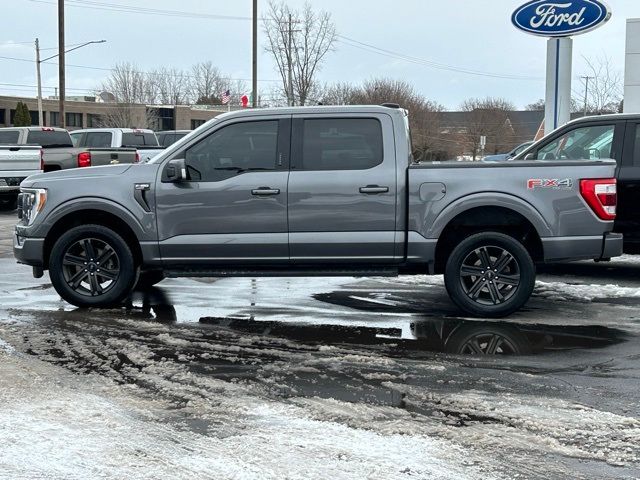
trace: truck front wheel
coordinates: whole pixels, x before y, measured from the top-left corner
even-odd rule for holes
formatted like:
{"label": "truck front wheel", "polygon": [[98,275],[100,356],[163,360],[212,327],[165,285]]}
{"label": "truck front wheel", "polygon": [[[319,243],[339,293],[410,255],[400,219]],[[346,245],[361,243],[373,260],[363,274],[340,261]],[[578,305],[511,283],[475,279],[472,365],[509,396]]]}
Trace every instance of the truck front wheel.
{"label": "truck front wheel", "polygon": [[446,288],[453,302],[468,314],[481,317],[504,317],[520,309],[528,300],[533,290],[535,282],[535,266],[528,252],[522,244],[512,237],[498,232],[483,232],[470,236],[459,243],[454,249],[447,261],[444,275]]}
{"label": "truck front wheel", "polygon": [[118,304],[131,292],[137,278],[137,269],[131,250],[123,238],[111,229],[100,225],[86,225],[73,228],[61,236],[55,243],[52,249],[49,261],[49,270],[52,283],[59,295],[68,302],[79,307],[104,307]]}

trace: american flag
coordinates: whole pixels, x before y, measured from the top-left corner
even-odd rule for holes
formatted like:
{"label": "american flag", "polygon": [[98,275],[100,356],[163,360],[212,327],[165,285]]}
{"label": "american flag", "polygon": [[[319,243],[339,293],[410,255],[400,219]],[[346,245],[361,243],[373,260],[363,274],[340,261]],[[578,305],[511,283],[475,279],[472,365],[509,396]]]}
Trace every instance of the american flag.
{"label": "american flag", "polygon": [[222,99],[222,104],[228,104],[231,98],[230,90],[225,90],[227,91],[222,92],[221,101]]}

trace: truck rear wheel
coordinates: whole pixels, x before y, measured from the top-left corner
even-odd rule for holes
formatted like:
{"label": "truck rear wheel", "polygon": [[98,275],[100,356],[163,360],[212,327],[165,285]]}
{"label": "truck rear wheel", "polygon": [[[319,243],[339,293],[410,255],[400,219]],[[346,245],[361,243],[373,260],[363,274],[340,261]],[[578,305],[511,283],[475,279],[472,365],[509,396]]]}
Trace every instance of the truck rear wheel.
{"label": "truck rear wheel", "polygon": [[52,283],[59,295],[68,302],[79,307],[104,307],[118,304],[131,292],[137,278],[137,269],[131,250],[123,238],[111,229],[100,225],[87,225],[73,228],[61,236],[55,243],[52,249],[49,262],[49,270]]}
{"label": "truck rear wheel", "polygon": [[444,275],[446,288],[451,298],[457,306],[470,315],[482,317],[504,317],[520,309],[528,300],[533,290],[535,282],[535,266],[531,257],[523,245],[512,237],[498,232],[483,232],[470,236],[459,243],[454,249],[447,261]]}

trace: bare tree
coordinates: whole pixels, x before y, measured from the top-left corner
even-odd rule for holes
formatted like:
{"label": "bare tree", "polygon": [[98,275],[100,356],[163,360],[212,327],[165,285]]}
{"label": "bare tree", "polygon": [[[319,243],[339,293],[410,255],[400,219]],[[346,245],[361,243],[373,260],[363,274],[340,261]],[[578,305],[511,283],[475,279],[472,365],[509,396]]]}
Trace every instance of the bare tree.
{"label": "bare tree", "polygon": [[461,110],[467,113],[465,120],[465,131],[463,135],[467,148],[471,151],[473,160],[475,161],[481,149],[480,141],[482,136],[486,137],[485,153],[498,153],[515,146],[516,138],[508,117],[508,112],[514,109],[513,105],[506,99],[488,97],[484,99],[468,99],[461,105]]}
{"label": "bare tree", "polygon": [[544,110],[545,108],[545,99],[539,99],[537,101],[527,105],[524,110],[533,111],[537,111]]}
{"label": "bare tree", "polygon": [[346,105],[353,104],[354,97],[358,91],[358,87],[348,83],[344,82],[342,83],[338,83],[331,85],[325,86],[323,91],[320,96],[320,103],[327,105]]}
{"label": "bare tree", "polygon": [[174,68],[161,67],[149,73],[148,78],[149,82],[154,85],[157,93],[157,97],[154,103],[158,103],[166,105],[182,105],[188,102],[190,90],[190,84],[189,75],[181,70]]}
{"label": "bare tree", "polygon": [[212,105],[221,103],[221,94],[230,87],[231,80],[227,77],[223,76],[218,68],[214,66],[211,61],[196,63],[192,68],[191,83],[191,95],[196,104],[207,104]]}
{"label": "bare tree", "polygon": [[333,50],[336,40],[336,31],[329,12],[313,12],[310,3],[306,3],[301,12],[292,9],[284,3],[277,3],[272,0],[269,5],[269,9],[263,21],[264,30],[267,37],[266,51],[273,55],[277,68],[282,80],[282,92],[290,105],[305,105],[310,97],[310,93],[317,87],[315,78],[328,52]]}
{"label": "bare tree", "polygon": [[101,118],[101,125],[111,127],[146,127],[152,119],[148,118],[147,109],[139,106],[154,102],[155,88],[145,73],[140,71],[135,64],[127,62],[116,64],[110,75],[102,84],[102,90],[111,93],[115,98],[115,102],[106,107]]}
{"label": "bare tree", "polygon": [[[621,72],[614,69],[611,63],[611,58],[602,56],[595,59],[591,59],[583,57],[587,65],[585,74],[580,77],[582,82],[582,91],[574,89],[572,106],[574,111],[585,111],[585,106],[587,114],[595,114],[614,113],[619,111],[620,103],[622,101],[623,81],[623,77]],[[586,105],[584,95],[587,91]]]}

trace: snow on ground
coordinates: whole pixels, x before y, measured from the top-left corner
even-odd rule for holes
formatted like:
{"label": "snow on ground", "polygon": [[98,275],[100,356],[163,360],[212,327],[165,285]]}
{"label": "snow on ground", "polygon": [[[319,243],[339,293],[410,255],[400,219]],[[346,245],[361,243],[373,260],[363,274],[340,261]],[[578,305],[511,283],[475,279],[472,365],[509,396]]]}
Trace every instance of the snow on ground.
{"label": "snow on ground", "polygon": [[373,478],[410,478],[439,479],[501,478],[479,467],[480,459],[454,442],[421,435],[381,434],[367,428],[353,428],[334,422],[311,419],[301,408],[248,395],[242,388],[231,384],[219,385],[219,395],[203,398],[189,407],[202,421],[222,404],[237,416],[232,433],[224,432],[225,425],[198,434],[170,416],[176,415],[162,399],[139,395],[135,385],[118,387],[94,375],[80,377],[34,359],[4,352],[0,354],[0,378],[4,379],[0,399],[0,478],[12,479],[31,478],[67,479],[106,478],[120,479],[175,478],[249,479],[316,478],[354,479]]}

